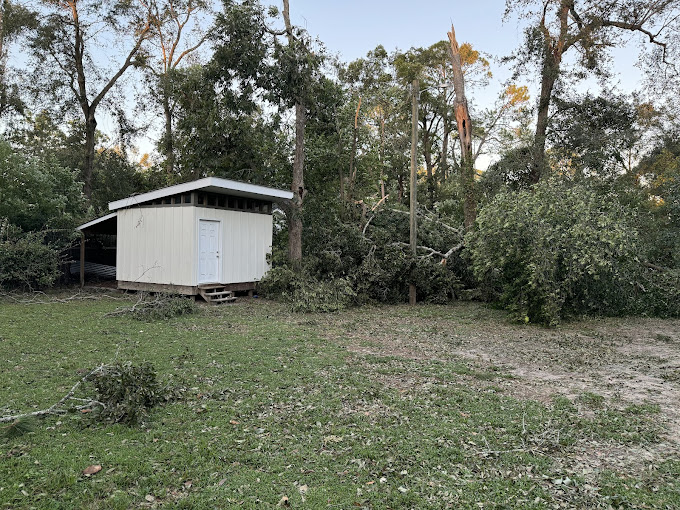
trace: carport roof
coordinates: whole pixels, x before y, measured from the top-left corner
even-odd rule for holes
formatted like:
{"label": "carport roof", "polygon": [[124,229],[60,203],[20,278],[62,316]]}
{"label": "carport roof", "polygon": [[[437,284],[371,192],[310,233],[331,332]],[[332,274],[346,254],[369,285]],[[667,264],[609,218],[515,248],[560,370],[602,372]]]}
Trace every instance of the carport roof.
{"label": "carport roof", "polygon": [[77,227],[76,230],[100,234],[116,234],[117,212],[114,212],[86,223]]}

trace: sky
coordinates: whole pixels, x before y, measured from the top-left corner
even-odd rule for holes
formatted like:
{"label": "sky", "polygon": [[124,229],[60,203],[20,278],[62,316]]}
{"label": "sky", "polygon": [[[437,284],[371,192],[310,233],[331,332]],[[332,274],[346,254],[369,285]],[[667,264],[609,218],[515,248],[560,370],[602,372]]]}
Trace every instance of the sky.
{"label": "sky", "polygon": [[[338,54],[346,62],[365,56],[367,52],[381,44],[389,51],[396,49],[407,50],[412,47],[427,47],[441,40],[447,40],[447,31],[454,25],[458,43],[468,42],[477,50],[495,58],[492,66],[497,84],[510,76],[509,68],[501,66],[497,60],[510,54],[523,43],[523,25],[514,15],[504,21],[505,0],[422,0],[418,2],[399,0],[346,0],[342,1],[290,0],[291,22],[307,29],[310,34],[319,38],[331,53]],[[624,47],[613,52],[617,66],[621,88],[629,92],[641,85],[640,76]],[[595,87],[594,82],[587,82],[582,86],[586,89]],[[526,85],[532,86],[536,79],[528,77]]]}
{"label": "sky", "polygon": [[[426,47],[446,38],[452,23],[455,27],[458,43],[469,42],[476,49],[490,57],[494,78],[486,89],[474,91],[474,97],[468,97],[473,107],[490,107],[501,88],[503,81],[510,77],[511,71],[507,66],[503,67],[497,59],[511,53],[523,43],[523,25],[514,17],[504,21],[505,0],[475,0],[471,2],[458,0],[422,0],[418,2],[399,0],[345,0],[341,1],[323,0],[290,0],[291,18],[293,24],[304,27],[311,35],[319,38],[329,52],[346,62],[365,56],[367,52],[381,44],[390,52],[395,49],[406,50],[412,47]],[[625,49],[615,51],[621,90],[629,92],[640,86],[640,74],[625,56]],[[519,78],[518,85],[528,85],[532,99],[536,98],[538,81],[534,75]],[[101,114],[100,128],[106,131],[109,126],[115,131],[115,120]],[[153,151],[154,142],[148,139],[138,141],[140,153]],[[586,82],[580,85],[580,92],[597,88],[596,82]],[[280,0],[262,0],[263,4],[283,5]]]}
{"label": "sky", "polygon": [[291,0],[291,21],[306,28],[312,35],[318,35],[331,52],[339,52],[345,60],[352,60],[363,56],[380,43],[388,50],[427,46],[446,38],[451,25],[455,25],[458,40],[470,42],[479,50],[489,53],[502,55],[517,46],[522,37],[522,30],[514,20],[503,24],[504,0],[477,0],[473,2],[463,2],[459,0],[423,0],[419,2],[398,0],[393,1],[357,0],[332,1],[304,0]]}

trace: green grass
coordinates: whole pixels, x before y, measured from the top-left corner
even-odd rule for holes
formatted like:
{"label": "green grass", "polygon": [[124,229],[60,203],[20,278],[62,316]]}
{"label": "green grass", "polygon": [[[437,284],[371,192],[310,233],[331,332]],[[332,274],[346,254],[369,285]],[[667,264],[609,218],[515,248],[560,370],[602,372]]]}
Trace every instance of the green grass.
{"label": "green grass", "polygon": [[[324,316],[290,316],[284,306],[255,301],[204,309],[197,315],[150,323],[124,317],[104,317],[122,303],[103,300],[27,305],[0,302],[0,405],[2,414],[46,408],[59,399],[83,373],[104,362],[152,362],[162,380],[187,388],[184,398],[153,410],[145,427],[104,426],[75,413],[39,420],[35,431],[14,439],[0,439],[0,508],[120,508],[162,506],[185,508],[275,507],[285,495],[293,508],[551,508],[566,502],[568,507],[679,507],[678,463],[665,463],[634,477],[606,469],[592,481],[564,469],[575,445],[590,441],[621,447],[659,442],[658,408],[643,405],[617,410],[595,394],[582,397],[594,409],[588,418],[580,414],[574,402],[562,398],[549,405],[506,397],[493,382],[509,379],[498,366],[484,369],[458,359],[413,359],[347,351],[341,335],[330,341]],[[475,306],[391,308],[409,318],[414,332],[421,320],[447,316],[459,318],[459,335],[473,334],[480,316],[500,314]],[[362,329],[385,310],[368,308],[340,314],[349,330]],[[91,464],[102,464],[102,471],[88,478],[80,473]],[[454,333],[439,328],[430,332],[447,343]]]}

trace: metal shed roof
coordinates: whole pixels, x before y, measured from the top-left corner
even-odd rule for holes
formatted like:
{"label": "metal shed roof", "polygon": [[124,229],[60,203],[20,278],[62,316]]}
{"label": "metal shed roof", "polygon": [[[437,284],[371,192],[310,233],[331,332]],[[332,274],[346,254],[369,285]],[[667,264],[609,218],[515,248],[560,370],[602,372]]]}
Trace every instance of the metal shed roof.
{"label": "metal shed roof", "polygon": [[198,180],[171,186],[119,200],[109,203],[109,210],[113,211],[124,208],[133,206],[174,195],[198,190],[244,197],[274,200],[279,199],[285,199],[289,200],[293,198],[293,192],[214,177],[207,177]]}
{"label": "metal shed roof", "polygon": [[90,230],[94,231],[98,233],[115,233],[115,223],[113,223],[113,230],[111,231],[111,225],[103,225],[108,221],[113,219],[117,217],[118,212],[114,212],[109,214],[86,223],[77,227],[76,226],[76,230],[82,231],[86,230]]}

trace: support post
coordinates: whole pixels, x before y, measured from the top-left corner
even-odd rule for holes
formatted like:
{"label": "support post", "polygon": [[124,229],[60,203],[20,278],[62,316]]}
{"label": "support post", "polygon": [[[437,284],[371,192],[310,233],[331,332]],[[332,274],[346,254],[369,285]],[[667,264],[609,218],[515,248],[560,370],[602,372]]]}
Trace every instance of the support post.
{"label": "support post", "polygon": [[[412,126],[411,149],[410,196],[410,248],[414,258],[417,253],[417,228],[416,217],[417,195],[417,138],[418,116],[419,82],[417,79],[412,82]],[[409,305],[416,305],[416,286],[414,281],[409,284]]]}
{"label": "support post", "polygon": [[80,253],[80,287],[83,288],[85,280],[85,232],[81,230]]}

